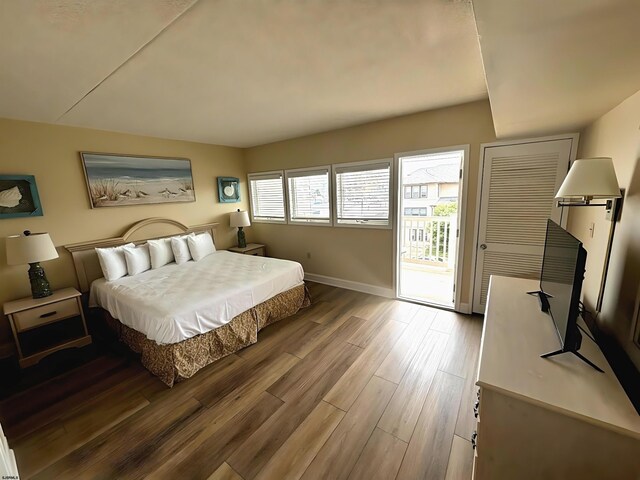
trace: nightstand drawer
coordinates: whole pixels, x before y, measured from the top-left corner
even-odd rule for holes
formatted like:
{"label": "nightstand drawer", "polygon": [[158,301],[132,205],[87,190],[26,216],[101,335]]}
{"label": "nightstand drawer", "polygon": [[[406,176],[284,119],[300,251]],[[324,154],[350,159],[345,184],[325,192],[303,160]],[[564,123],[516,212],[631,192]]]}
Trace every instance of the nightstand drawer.
{"label": "nightstand drawer", "polygon": [[256,249],[250,250],[245,252],[245,255],[261,256],[265,256],[265,251],[264,247],[261,247]]}
{"label": "nightstand drawer", "polygon": [[23,311],[13,313],[13,316],[17,330],[22,331],[55,321],[59,319],[65,318],[81,314],[76,297]]}

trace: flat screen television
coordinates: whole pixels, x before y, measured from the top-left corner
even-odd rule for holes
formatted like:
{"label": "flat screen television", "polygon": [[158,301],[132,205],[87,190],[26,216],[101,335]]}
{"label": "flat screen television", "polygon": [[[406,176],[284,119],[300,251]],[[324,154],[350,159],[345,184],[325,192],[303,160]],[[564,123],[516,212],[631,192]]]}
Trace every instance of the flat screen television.
{"label": "flat screen television", "polygon": [[548,219],[540,283],[540,289],[548,303],[548,312],[554,322],[562,347],[566,349],[575,349],[575,333],[578,329],[577,322],[580,310],[580,298],[586,263],[587,251],[583,248],[582,243],[553,221]]}
{"label": "flat screen television", "polygon": [[552,319],[560,341],[561,349],[541,356],[544,358],[569,351],[599,370],[599,368],[577,352],[581,345],[582,337],[578,325],[578,318],[580,314],[580,299],[585,270],[587,253],[581,242],[560,226],[553,221],[549,219],[547,225],[543,259],[540,282],[540,291],[531,293],[538,294],[542,310],[548,313]]}

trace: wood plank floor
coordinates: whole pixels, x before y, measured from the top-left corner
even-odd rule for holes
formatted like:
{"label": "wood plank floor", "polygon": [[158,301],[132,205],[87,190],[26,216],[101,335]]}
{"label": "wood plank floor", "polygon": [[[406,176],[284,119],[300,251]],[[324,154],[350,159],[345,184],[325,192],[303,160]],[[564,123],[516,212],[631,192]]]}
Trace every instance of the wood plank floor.
{"label": "wood plank floor", "polygon": [[165,478],[259,480],[272,479],[470,479],[473,456],[470,440],[474,425],[472,406],[475,396],[474,377],[477,366],[482,319],[341,289],[309,283],[314,305],[260,332],[258,343],[201,370],[196,376],[169,389],[132,359],[107,354],[65,375],[0,402],[0,422],[17,457],[22,479],[77,478]]}

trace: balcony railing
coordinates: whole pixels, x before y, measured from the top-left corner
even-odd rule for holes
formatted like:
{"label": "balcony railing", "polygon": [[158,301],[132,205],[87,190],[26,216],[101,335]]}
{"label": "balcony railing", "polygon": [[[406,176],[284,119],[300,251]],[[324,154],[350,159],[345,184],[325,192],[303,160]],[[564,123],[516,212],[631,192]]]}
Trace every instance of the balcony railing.
{"label": "balcony railing", "polygon": [[422,217],[402,216],[402,260],[417,263],[425,263],[453,267],[455,260],[456,246],[457,216],[453,215],[449,217]]}

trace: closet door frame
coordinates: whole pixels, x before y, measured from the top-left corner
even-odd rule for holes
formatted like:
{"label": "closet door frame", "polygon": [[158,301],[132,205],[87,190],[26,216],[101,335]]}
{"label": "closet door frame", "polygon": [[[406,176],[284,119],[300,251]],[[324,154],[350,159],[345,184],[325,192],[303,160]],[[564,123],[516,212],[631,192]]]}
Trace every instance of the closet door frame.
{"label": "closet door frame", "polygon": [[[570,133],[568,134],[563,134],[525,139],[516,139],[486,143],[480,144],[480,149],[478,171],[478,181],[476,199],[476,205],[474,231],[474,237],[472,253],[472,268],[469,291],[470,304],[472,313],[475,302],[474,297],[477,268],[478,245],[479,237],[482,195],[485,165],[485,153],[488,148],[504,146],[512,146],[526,144],[568,139],[572,141],[570,153],[569,168],[576,159],[579,139],[579,133]],[[561,207],[562,215],[562,226],[566,227],[568,215],[567,207]]]}

